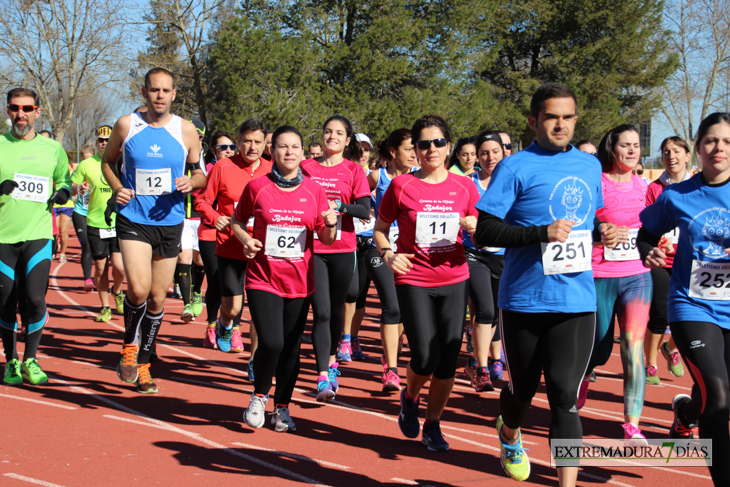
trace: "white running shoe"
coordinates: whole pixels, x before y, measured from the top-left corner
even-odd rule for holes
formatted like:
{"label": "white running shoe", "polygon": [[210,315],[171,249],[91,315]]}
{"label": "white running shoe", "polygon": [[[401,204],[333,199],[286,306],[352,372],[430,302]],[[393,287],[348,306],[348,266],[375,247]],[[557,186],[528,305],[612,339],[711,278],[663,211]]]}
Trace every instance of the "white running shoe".
{"label": "white running shoe", "polygon": [[289,408],[285,406],[275,407],[274,411],[272,414],[271,423],[275,425],[275,432],[286,432],[287,430],[296,431],[296,427],[295,424],[291,418],[289,412]]}
{"label": "white running shoe", "polygon": [[246,424],[253,428],[261,428],[265,422],[265,410],[268,399],[267,397],[263,397],[253,394],[250,401],[249,407],[244,411],[243,418]]}

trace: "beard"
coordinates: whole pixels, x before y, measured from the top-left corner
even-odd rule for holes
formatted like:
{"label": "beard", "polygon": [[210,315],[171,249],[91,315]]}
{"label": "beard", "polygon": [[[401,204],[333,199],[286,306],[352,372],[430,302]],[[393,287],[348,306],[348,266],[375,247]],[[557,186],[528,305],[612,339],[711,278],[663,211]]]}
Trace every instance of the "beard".
{"label": "beard", "polygon": [[17,138],[21,138],[28,134],[33,128],[33,124],[29,122],[31,121],[25,120],[27,124],[23,127],[18,124],[19,120],[14,120],[12,127],[12,131],[13,135]]}

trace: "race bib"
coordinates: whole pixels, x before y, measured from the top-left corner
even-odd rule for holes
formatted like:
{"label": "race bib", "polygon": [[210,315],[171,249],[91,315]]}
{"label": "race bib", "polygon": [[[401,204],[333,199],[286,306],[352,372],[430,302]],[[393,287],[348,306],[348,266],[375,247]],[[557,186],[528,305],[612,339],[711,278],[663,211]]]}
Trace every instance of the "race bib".
{"label": "race bib", "polygon": [[629,229],[628,241],[619,245],[613,249],[610,249],[604,246],[604,259],[608,261],[622,261],[639,260],[640,258],[639,252],[637,246],[638,229]]}
{"label": "race bib", "polygon": [[304,256],[307,232],[305,226],[290,226],[268,225],[267,229],[265,251],[265,255],[280,258],[299,258]]}
{"label": "race bib", "polygon": [[99,228],[99,235],[101,239],[106,239],[116,237],[116,230],[115,228],[103,229]]}
{"label": "race bib", "polygon": [[592,236],[590,230],[571,231],[566,242],[541,243],[542,251],[542,261],[545,275],[561,274],[582,272],[591,269],[592,253]]}
{"label": "race bib", "polygon": [[353,218],[354,226],[356,234],[360,234],[364,233],[373,229],[375,224],[376,218],[370,218],[367,223],[363,224],[361,220],[357,218]]}
{"label": "race bib", "polygon": [[694,260],[692,264],[690,279],[689,292],[690,297],[708,300],[730,300],[730,263],[721,263],[703,262]]}
{"label": "race bib", "polygon": [[82,208],[88,210],[89,206],[90,197],[90,193],[87,189],[87,191],[82,197]]}
{"label": "race bib", "polygon": [[48,202],[50,187],[51,187],[49,178],[38,176],[19,173],[15,173],[13,180],[19,185],[11,194],[11,198],[21,200],[42,203]]}
{"label": "race bib", "polygon": [[255,219],[254,216],[251,216],[248,220],[246,224],[246,230],[251,236],[254,228]]}
{"label": "race bib", "polygon": [[[341,240],[341,235],[342,219],[341,214],[337,213],[336,230],[336,236],[335,240]],[[314,231],[314,239],[319,240],[319,238],[316,231],[315,233]]]}
{"label": "race bib", "polygon": [[456,242],[460,228],[460,220],[459,213],[446,213],[418,212],[416,223],[416,245],[423,247],[441,247],[453,245]]}
{"label": "race bib", "polygon": [[172,187],[171,168],[151,170],[136,169],[136,178],[135,176],[136,186],[135,191],[137,195],[146,196],[157,196],[172,193]]}
{"label": "race bib", "polygon": [[389,230],[389,241],[391,248],[393,252],[397,252],[397,242],[399,235],[399,227],[392,224]]}
{"label": "race bib", "polygon": [[669,232],[668,232],[663,236],[668,240],[674,245],[678,244],[679,235],[680,231],[678,227],[675,227],[674,229]]}

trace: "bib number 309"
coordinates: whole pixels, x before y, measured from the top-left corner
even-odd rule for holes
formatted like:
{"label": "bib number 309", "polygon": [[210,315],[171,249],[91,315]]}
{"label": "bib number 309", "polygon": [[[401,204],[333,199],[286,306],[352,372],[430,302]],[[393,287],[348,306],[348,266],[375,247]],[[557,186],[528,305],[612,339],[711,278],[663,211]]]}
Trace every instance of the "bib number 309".
{"label": "bib number 309", "polygon": [[11,193],[11,197],[15,199],[41,203],[47,203],[50,186],[49,178],[38,176],[19,173],[14,173],[14,180],[19,186]]}
{"label": "bib number 309", "polygon": [[135,191],[137,195],[144,196],[159,196],[164,194],[168,194],[172,192],[172,184],[171,171],[168,167],[164,169],[152,170],[136,169],[136,186]]}
{"label": "bib number 309", "polygon": [[592,236],[589,230],[571,231],[566,242],[562,242],[542,243],[542,260],[544,271],[544,275],[551,275],[582,272],[591,269],[592,251]]}
{"label": "bib number 309", "polygon": [[730,263],[721,263],[703,262],[694,260],[692,264],[690,279],[689,293],[690,297],[708,300],[730,300]]}

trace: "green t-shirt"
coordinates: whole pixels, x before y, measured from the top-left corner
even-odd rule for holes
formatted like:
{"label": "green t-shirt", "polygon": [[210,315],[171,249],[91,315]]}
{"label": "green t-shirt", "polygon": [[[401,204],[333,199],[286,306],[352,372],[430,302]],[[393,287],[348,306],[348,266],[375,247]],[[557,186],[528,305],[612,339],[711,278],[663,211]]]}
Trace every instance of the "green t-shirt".
{"label": "green t-shirt", "polygon": [[53,238],[53,225],[51,209],[47,201],[55,189],[67,188],[70,192],[71,186],[67,155],[60,143],[37,134],[32,140],[19,140],[10,133],[0,136],[0,182],[10,179],[19,183],[19,187],[9,195],[0,195],[0,244],[11,244],[28,241]]}
{"label": "green t-shirt", "polygon": [[103,175],[101,167],[101,156],[95,155],[90,158],[82,160],[72,175],[72,182],[78,185],[88,181],[89,199],[87,217],[87,224],[92,227],[106,229],[115,227],[115,220],[116,214],[112,214],[112,226],[106,224],[104,216],[107,206],[108,201],[111,197],[113,193],[111,188]]}
{"label": "green t-shirt", "polygon": [[449,168],[449,172],[462,176],[467,177],[467,175],[459,168],[458,164],[455,164]]}

